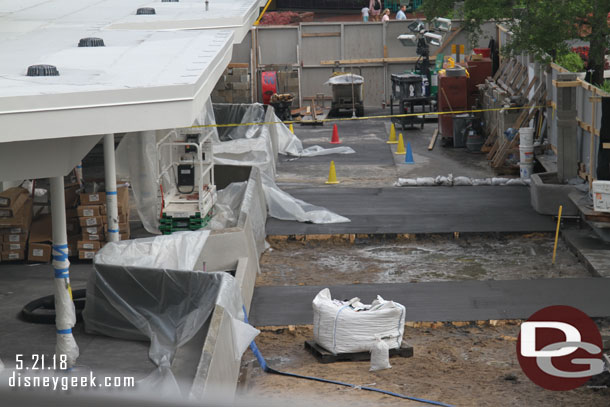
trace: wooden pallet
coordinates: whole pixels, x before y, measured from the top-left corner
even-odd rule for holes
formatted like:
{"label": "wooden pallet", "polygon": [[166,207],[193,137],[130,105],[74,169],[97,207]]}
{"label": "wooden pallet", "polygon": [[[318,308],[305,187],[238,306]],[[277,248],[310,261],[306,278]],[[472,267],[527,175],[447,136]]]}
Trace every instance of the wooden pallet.
{"label": "wooden pallet", "polygon": [[[304,346],[319,362],[324,364],[345,361],[370,361],[370,353],[368,352],[347,353],[339,354],[333,354],[317,344],[312,340],[308,341],[305,341]],[[397,356],[407,358],[413,356],[413,347],[404,341],[403,341],[399,349],[390,349],[389,353],[390,357]]]}

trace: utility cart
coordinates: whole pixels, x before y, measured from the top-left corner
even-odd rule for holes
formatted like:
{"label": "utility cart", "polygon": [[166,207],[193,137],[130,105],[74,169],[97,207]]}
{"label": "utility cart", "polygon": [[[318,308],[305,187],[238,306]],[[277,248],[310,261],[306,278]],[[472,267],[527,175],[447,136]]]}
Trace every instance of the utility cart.
{"label": "utility cart", "polygon": [[164,234],[170,234],[177,231],[197,230],[206,226],[210,221],[216,198],[216,189],[214,181],[212,132],[207,132],[203,134],[185,130],[180,131],[172,131],[157,143],[158,169],[160,220],[160,231]]}
{"label": "utility cart", "polygon": [[364,79],[362,76],[349,73],[336,72],[325,84],[330,85],[332,89],[332,101],[329,116],[334,116],[342,111],[348,111],[360,117],[364,116],[364,96],[363,91]]}
{"label": "utility cart", "polygon": [[[418,116],[396,117],[392,117],[392,122],[401,126],[404,131],[407,127],[414,128],[417,124],[423,130],[425,121],[425,115],[427,108],[431,111],[432,107],[430,101],[430,97],[426,96],[423,86],[423,76],[415,74],[391,74],[392,87],[392,91],[390,103],[390,114],[393,115],[411,114],[422,113]],[[420,109],[415,108],[420,105]]]}

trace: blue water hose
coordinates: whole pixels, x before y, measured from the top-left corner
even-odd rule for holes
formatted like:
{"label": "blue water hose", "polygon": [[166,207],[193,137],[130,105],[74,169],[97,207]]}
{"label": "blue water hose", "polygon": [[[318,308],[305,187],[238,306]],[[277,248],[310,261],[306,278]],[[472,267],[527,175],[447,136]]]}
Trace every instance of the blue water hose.
{"label": "blue water hose", "polygon": [[[266,362],[263,356],[257,346],[254,340],[250,343],[250,348],[254,354],[263,370],[268,373],[297,378],[350,387],[352,388],[375,392],[381,393],[387,395],[409,400],[438,406],[449,407],[454,407],[452,405],[410,396],[367,386],[359,386],[339,381],[307,376],[291,373],[278,371],[270,367]],[[243,309],[245,322],[248,323],[247,312],[244,305]]]}

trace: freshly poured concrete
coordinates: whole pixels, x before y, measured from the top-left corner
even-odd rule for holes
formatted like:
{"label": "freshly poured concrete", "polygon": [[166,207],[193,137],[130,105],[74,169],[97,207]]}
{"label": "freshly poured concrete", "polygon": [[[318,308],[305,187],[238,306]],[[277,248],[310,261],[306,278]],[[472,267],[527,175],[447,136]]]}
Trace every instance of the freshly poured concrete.
{"label": "freshly poured concrete", "polygon": [[475,232],[547,232],[555,230],[552,218],[536,214],[530,205],[529,187],[483,186],[480,187],[414,187],[392,188],[344,188],[340,187],[292,188],[286,190],[294,196],[307,202],[325,207],[351,219],[350,223],[316,225],[272,219],[267,220],[267,235],[329,234],[383,234]]}
{"label": "freshly poured concrete", "polygon": [[[588,278],[561,279],[489,281],[436,282],[411,284],[363,284],[329,287],[334,298],[340,299],[361,298],[364,303],[370,303],[377,295],[381,295],[384,299],[397,301],[406,307],[406,321],[464,321],[510,319],[526,319],[541,308],[552,305],[569,305],[578,308],[591,317],[610,317],[610,279]],[[285,287],[270,286],[255,288],[250,320],[254,326],[271,326],[312,324],[313,318],[311,301],[324,286],[293,286]]]}
{"label": "freshly poured concrete", "polygon": [[601,277],[610,277],[610,244],[601,240],[594,232],[588,229],[581,230],[566,230],[562,231],[562,235],[567,244],[569,245],[592,273]]}

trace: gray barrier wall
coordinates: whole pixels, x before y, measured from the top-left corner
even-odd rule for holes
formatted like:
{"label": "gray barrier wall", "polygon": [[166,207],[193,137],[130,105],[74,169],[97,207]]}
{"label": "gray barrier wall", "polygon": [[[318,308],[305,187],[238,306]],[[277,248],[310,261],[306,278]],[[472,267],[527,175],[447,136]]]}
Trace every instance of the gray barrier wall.
{"label": "gray barrier wall", "polygon": [[[389,103],[391,93],[390,86],[391,74],[413,69],[417,56],[415,47],[404,47],[397,39],[398,35],[410,32],[407,27],[414,20],[398,21],[394,20],[386,23],[360,22],[338,23],[302,23],[297,26],[284,26],[278,27],[260,26],[252,30],[242,44],[234,47],[232,63],[250,63],[251,70],[256,70],[253,84],[254,92],[260,102],[260,72],[267,70],[293,70],[299,72],[300,96],[298,103],[302,105],[318,94],[322,94],[329,99],[332,94],[331,87],[324,84],[333,72],[333,65],[323,64],[324,61],[343,61],[339,69],[361,73],[365,77],[364,96],[365,107],[380,107],[382,102]],[[451,44],[464,44],[467,54],[471,52],[467,33],[459,29],[460,21],[453,21],[454,31],[447,34],[445,42],[442,47],[431,47],[431,56],[439,52],[448,56],[451,52]],[[490,38],[496,38],[496,25],[490,22],[483,27],[483,35],[476,46],[487,47]]]}

